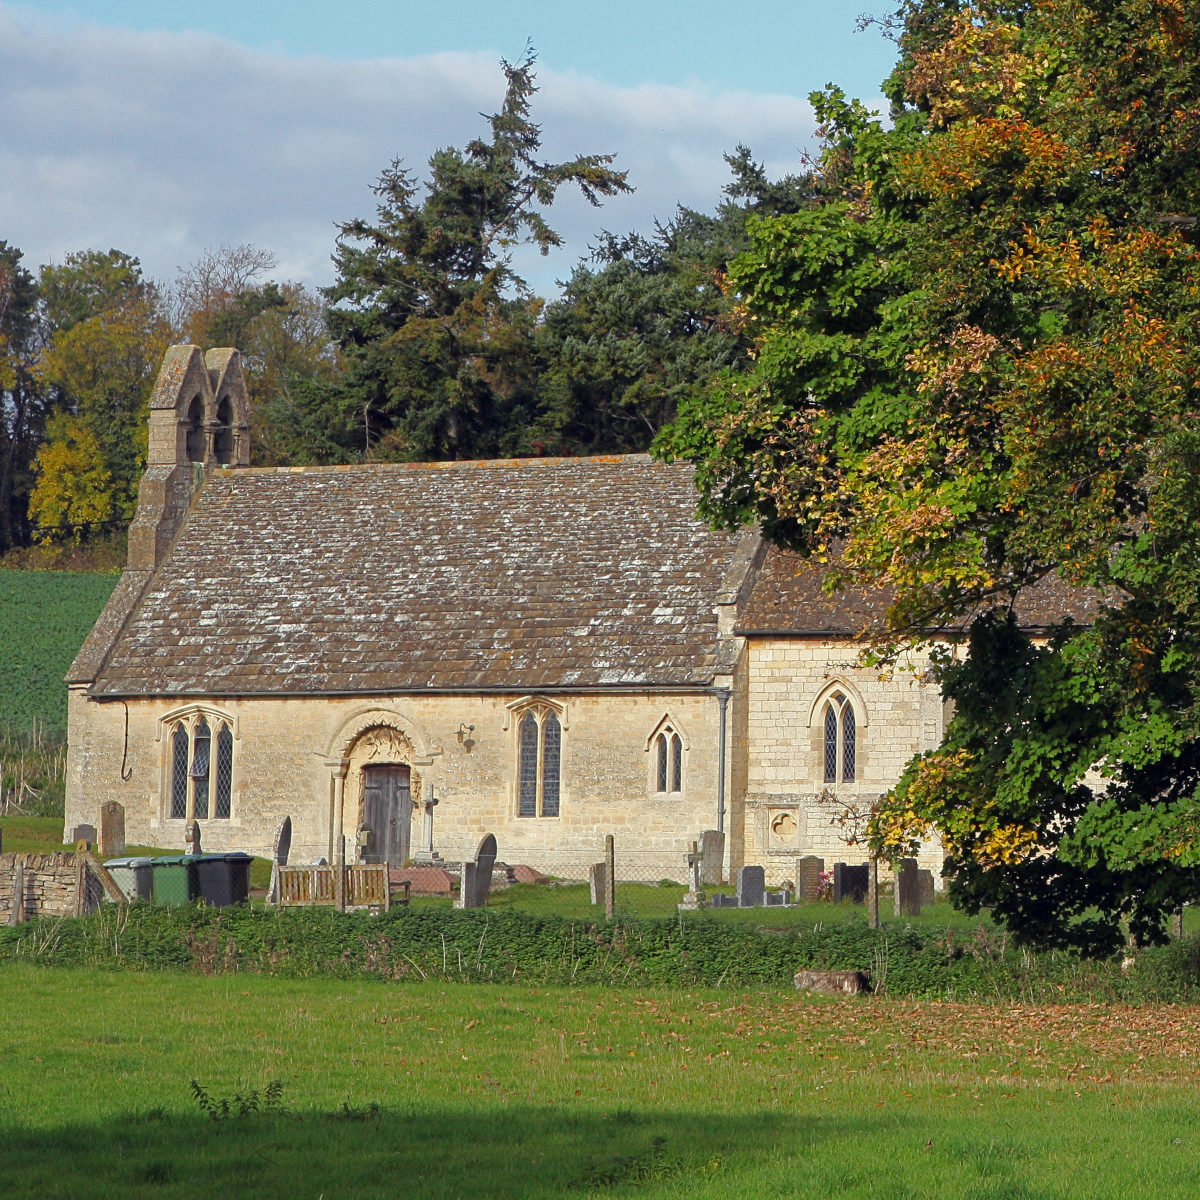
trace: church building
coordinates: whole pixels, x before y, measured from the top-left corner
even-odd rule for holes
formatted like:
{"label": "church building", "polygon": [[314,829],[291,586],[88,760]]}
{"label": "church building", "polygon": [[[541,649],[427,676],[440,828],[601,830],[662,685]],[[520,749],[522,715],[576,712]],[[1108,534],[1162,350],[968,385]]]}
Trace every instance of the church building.
{"label": "church building", "polygon": [[[71,669],[66,825],[98,824],[102,803],[122,804],[130,843],[182,848],[186,823],[199,822],[204,848],[268,854],[283,818],[293,821],[292,861],[456,861],[470,856],[485,832],[496,835],[502,860],[577,879],[601,857],[606,833],[615,835],[618,878],[684,879],[688,847],[707,829],[724,832],[725,877],[743,864],[762,863],[770,883],[793,879],[798,856],[862,862],[866,852],[846,842],[857,819],[895,780],[912,753],[938,745],[946,716],[921,654],[884,675],[858,663],[859,633],[882,613],[878,596],[823,593],[818,570],[746,533],[715,532],[697,519],[691,465],[656,463],[645,455],[301,468],[252,468],[246,388],[237,351],[175,346],[168,352],[151,400],[149,455],[122,579]],[[937,869],[941,853],[930,844],[920,864]]]}

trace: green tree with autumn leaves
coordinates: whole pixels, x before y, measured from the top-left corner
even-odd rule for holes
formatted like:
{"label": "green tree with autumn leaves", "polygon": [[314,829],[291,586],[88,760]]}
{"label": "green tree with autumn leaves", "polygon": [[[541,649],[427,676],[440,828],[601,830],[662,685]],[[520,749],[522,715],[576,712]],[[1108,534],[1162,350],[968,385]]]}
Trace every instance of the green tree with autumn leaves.
{"label": "green tree with autumn leaves", "polygon": [[[1200,896],[1200,314],[1200,4],[1192,0],[1032,0],[970,4],[949,0],[911,0],[895,15],[900,61],[887,87],[894,109],[886,125],[834,91],[816,98],[825,123],[821,205],[812,211],[760,222],[730,277],[757,354],[750,372],[720,376],[660,441],[660,451],[697,459],[707,513],[727,525],[757,519],[772,537],[820,559],[841,550],[831,577],[895,589],[881,652],[934,628],[969,623],[971,655],[944,666],[943,684],[957,711],[942,748],[914,761],[874,816],[873,847],[896,857],[933,829],[946,844],[951,894],[971,911],[986,906],[1029,941],[1109,952],[1124,938],[1161,939],[1169,911]],[[1013,616],[1026,592],[1054,578],[1086,590],[1093,618],[1032,643]]]}

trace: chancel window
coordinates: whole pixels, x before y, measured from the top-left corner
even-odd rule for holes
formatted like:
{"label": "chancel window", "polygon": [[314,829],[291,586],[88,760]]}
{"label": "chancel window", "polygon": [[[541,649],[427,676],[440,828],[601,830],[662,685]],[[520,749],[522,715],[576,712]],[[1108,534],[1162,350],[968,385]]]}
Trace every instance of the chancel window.
{"label": "chancel window", "polygon": [[655,779],[655,790],[659,793],[677,793],[682,791],[683,759],[683,745],[681,736],[670,726],[666,726],[656,736],[654,742],[656,772]]}
{"label": "chancel window", "polygon": [[522,817],[558,817],[560,808],[561,750],[562,727],[557,715],[552,709],[532,708],[525,711],[518,723],[518,815]]}
{"label": "chancel window", "polygon": [[211,726],[207,715],[194,713],[170,724],[168,781],[169,795],[168,811],[170,819],[187,820],[229,819],[232,815],[233,735],[229,723],[215,718]]}
{"label": "chancel window", "polygon": [[836,692],[827,700],[824,711],[823,762],[825,784],[854,783],[856,762],[856,726],[854,710],[848,698],[842,692]]}

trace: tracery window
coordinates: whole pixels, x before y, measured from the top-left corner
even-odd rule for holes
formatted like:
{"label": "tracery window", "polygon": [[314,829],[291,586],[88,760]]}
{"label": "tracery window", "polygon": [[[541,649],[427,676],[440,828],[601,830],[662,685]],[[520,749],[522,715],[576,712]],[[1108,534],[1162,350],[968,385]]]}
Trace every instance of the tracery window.
{"label": "tracery window", "polygon": [[522,817],[558,817],[560,809],[561,751],[562,727],[557,714],[549,708],[535,707],[525,711],[518,723],[518,815]]}
{"label": "tracery window", "polygon": [[661,730],[654,739],[656,768],[655,790],[660,793],[677,793],[682,791],[683,763],[683,742],[678,732],[668,725]]}
{"label": "tracery window", "polygon": [[[233,735],[229,722],[202,712],[193,712],[169,723],[168,813],[170,819],[187,820],[229,819],[232,815]],[[213,755],[214,727],[216,748]]]}
{"label": "tracery window", "polygon": [[856,760],[856,724],[854,710],[847,696],[840,692],[836,692],[825,702],[823,728],[823,776],[825,784],[854,783]]}

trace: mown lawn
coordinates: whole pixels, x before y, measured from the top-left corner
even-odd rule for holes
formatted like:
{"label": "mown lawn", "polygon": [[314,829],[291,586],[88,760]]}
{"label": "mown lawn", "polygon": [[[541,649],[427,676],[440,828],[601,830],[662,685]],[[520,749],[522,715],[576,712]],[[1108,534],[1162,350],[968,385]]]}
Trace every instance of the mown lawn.
{"label": "mown lawn", "polygon": [[[1200,1188],[1200,1010],[1190,1008],[1000,1007],[826,1000],[789,994],[661,993],[225,977],[92,973],[9,964],[1,967],[0,1175],[6,1197],[92,1197],[539,1197],[611,1194],[656,1197],[838,1197],[1036,1200],[1064,1197],[1193,1197]],[[194,1079],[219,1117],[211,1120],[189,1085]],[[278,1081],[279,1112],[271,1108],[272,1081]]]}

